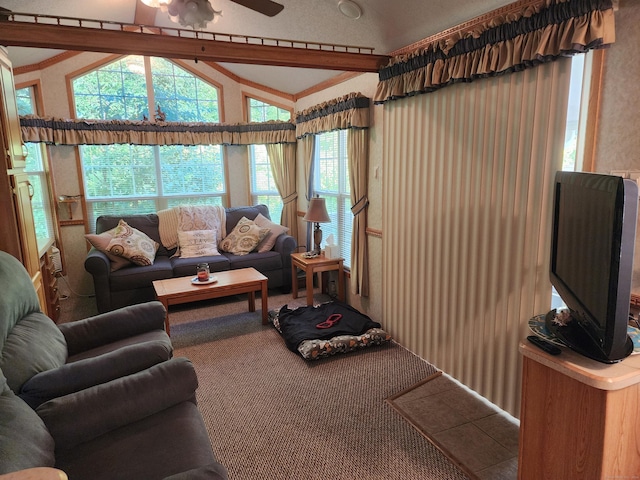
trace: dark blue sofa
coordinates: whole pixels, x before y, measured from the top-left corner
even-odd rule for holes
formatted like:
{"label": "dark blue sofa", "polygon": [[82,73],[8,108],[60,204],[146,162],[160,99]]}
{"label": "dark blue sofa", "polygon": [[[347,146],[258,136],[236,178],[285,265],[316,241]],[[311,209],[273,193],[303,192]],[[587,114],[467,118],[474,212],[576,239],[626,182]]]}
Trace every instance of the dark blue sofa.
{"label": "dark blue sofa", "polygon": [[[104,312],[125,306],[153,300],[155,296],[152,281],[195,274],[197,263],[209,263],[211,272],[216,272],[251,267],[268,277],[268,288],[280,288],[285,294],[291,290],[291,263],[290,256],[298,245],[292,236],[285,234],[280,235],[271,251],[238,256],[226,252],[216,256],[189,258],[172,257],[176,249],[167,250],[161,243],[158,226],[159,220],[157,214],[139,214],[120,216],[102,216],[97,219],[95,232],[99,234],[117,226],[120,219],[124,219],[129,225],[141,231],[160,244],[153,265],[147,266],[134,265],[111,272],[109,259],[104,253],[94,248],[89,251],[85,261],[85,268],[93,278],[97,307],[99,312]],[[226,208],[226,231],[230,233],[242,217],[254,220],[259,213],[270,219],[267,205]]]}

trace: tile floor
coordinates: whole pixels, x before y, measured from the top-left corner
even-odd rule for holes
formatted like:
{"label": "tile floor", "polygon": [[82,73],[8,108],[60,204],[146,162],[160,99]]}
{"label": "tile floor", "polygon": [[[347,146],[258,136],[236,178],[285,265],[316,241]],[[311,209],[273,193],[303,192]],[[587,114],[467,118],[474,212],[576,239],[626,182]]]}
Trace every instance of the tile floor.
{"label": "tile floor", "polygon": [[433,378],[389,399],[392,406],[397,410],[424,435],[473,478],[481,480],[515,480],[517,475],[519,421],[443,373]]}

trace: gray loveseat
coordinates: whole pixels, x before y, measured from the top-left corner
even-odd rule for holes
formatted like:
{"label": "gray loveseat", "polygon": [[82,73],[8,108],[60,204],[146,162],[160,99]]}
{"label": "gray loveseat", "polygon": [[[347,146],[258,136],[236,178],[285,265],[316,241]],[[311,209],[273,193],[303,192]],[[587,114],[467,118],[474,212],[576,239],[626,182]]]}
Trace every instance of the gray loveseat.
{"label": "gray loveseat", "polygon": [[[92,247],[85,260],[85,268],[93,277],[97,307],[99,312],[104,312],[128,305],[149,301],[155,298],[152,281],[176,277],[195,275],[197,263],[209,263],[211,273],[233,269],[252,267],[268,277],[268,288],[280,288],[285,294],[291,290],[291,263],[290,256],[295,250],[297,246],[295,239],[287,234],[280,235],[271,251],[260,253],[254,252],[239,256],[224,252],[220,255],[192,258],[173,257],[177,249],[168,250],[161,244],[159,229],[159,219],[156,213],[119,216],[101,216],[96,221],[96,233],[100,234],[117,226],[120,219],[124,220],[132,227],[141,231],[160,244],[153,265],[147,266],[133,265],[111,272],[109,259],[104,253]],[[226,208],[226,232],[230,233],[242,217],[253,220],[260,214],[270,219],[267,205]]]}

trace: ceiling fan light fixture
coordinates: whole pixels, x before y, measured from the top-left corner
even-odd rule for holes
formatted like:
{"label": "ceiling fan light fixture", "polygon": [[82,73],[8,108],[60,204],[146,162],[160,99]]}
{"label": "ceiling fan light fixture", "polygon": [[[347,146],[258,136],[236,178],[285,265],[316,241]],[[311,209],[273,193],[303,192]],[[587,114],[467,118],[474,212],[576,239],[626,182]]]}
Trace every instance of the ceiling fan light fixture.
{"label": "ceiling fan light fixture", "polygon": [[340,0],[338,3],[338,8],[341,13],[347,17],[353,19],[359,19],[362,14],[362,10],[360,6],[352,0]]}
{"label": "ceiling fan light fixture", "polygon": [[215,11],[208,0],[171,0],[166,7],[169,17],[173,22],[178,23],[183,26],[189,26],[195,29],[202,29],[206,28],[207,23],[217,21],[218,17],[222,15],[222,11]]}

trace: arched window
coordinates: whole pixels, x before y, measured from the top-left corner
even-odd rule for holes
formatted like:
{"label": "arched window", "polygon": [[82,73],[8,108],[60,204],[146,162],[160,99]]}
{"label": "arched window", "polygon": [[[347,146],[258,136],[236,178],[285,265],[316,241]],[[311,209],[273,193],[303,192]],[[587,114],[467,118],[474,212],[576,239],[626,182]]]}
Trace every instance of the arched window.
{"label": "arched window", "polygon": [[[95,219],[102,214],[148,213],[182,204],[208,204],[223,205],[226,187],[223,153],[220,145],[185,145],[155,146],[120,144],[80,146],[83,180],[90,227],[95,228]],[[220,122],[218,88],[178,65],[166,59],[137,56],[126,56],[73,79],[72,84],[76,118],[99,119],[142,120],[198,122]]]}

